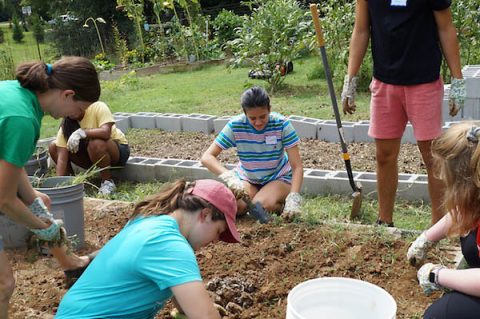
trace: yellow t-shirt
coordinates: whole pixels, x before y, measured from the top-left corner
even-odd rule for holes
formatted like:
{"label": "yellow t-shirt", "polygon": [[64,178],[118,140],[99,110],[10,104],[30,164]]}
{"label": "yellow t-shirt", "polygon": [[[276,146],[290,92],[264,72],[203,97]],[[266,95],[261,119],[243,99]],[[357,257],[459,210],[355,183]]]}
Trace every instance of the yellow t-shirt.
{"label": "yellow t-shirt", "polygon": [[[86,110],[85,114],[83,118],[79,123],[82,129],[88,129],[99,128],[103,125],[109,123],[116,123],[111,112],[107,105],[104,102],[98,101],[89,106]],[[111,132],[111,139],[118,142],[120,144],[128,144],[128,143],[122,131],[117,128],[115,124],[113,124]],[[62,147],[66,148],[67,142],[64,136],[62,128],[60,127],[55,142],[58,147]]]}

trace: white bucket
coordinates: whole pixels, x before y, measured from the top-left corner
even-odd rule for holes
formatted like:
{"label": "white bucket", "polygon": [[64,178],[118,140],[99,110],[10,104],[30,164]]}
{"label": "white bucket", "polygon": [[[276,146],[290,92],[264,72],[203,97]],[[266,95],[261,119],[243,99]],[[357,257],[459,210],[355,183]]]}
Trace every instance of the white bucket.
{"label": "white bucket", "polygon": [[350,278],[330,277],[328,278],[319,278],[306,281],[297,285],[289,292],[287,302],[287,319],[396,319],[397,304],[391,295],[383,289],[368,282]]}

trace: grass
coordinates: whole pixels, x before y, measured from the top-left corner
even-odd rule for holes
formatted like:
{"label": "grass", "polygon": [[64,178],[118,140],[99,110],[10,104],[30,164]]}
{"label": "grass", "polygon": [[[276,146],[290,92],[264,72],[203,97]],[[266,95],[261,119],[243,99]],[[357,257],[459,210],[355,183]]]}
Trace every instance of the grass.
{"label": "grass", "polygon": [[[8,28],[8,24],[0,24],[0,28],[4,31],[4,36],[5,42],[0,45],[1,47],[7,46],[11,50],[15,65],[17,65],[23,62],[34,60],[40,60],[39,56],[36,42],[31,31],[22,33],[24,34],[23,42],[19,43],[15,42],[12,37],[12,29]],[[50,46],[44,42],[39,44],[40,49],[40,53],[43,60],[49,61],[49,57]]]}

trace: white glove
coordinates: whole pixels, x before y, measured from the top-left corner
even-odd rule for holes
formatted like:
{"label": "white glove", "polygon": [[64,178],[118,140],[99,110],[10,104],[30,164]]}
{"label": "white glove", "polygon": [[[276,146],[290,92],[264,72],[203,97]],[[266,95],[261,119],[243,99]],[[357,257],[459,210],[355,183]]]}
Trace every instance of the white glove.
{"label": "white glove", "polygon": [[80,128],[78,129],[72,133],[67,142],[67,150],[68,150],[73,153],[77,153],[78,152],[80,140],[86,138],[86,132],[82,129]]}
{"label": "white glove", "polygon": [[236,174],[234,170],[229,170],[219,175],[219,178],[223,180],[234,194],[237,199],[238,199],[244,196],[247,196],[247,194],[242,181]]}
{"label": "white glove", "polygon": [[[446,268],[443,266],[430,263],[427,263],[420,268],[417,273],[417,277],[420,285],[426,295],[430,295],[434,291],[439,290],[443,288],[438,282],[438,274],[440,270]],[[434,282],[430,282],[430,273],[434,272]]]}
{"label": "white glove", "polygon": [[61,231],[61,227],[62,225],[57,220],[53,220],[48,228],[42,229],[30,229],[38,238],[38,239],[49,242],[60,242],[62,238]]}
{"label": "white glove", "polygon": [[285,202],[285,206],[283,210],[282,217],[286,218],[287,219],[292,219],[294,215],[298,215],[302,213],[301,207],[303,200],[302,196],[298,193],[294,192],[290,192],[286,198]]}
{"label": "white glove", "polygon": [[358,77],[354,76],[350,78],[347,73],[347,75],[345,75],[343,88],[341,96],[341,100],[343,108],[343,113],[346,114],[352,114],[355,112],[356,108],[355,101],[357,85]]}
{"label": "white glove", "polygon": [[460,79],[452,78],[449,94],[449,114],[454,117],[458,112],[460,110],[463,108],[466,96],[465,79]]}
{"label": "white glove", "polygon": [[428,240],[426,236],[425,230],[410,246],[407,252],[407,258],[410,264],[413,266],[421,264],[425,260],[428,250],[435,245],[435,242]]}

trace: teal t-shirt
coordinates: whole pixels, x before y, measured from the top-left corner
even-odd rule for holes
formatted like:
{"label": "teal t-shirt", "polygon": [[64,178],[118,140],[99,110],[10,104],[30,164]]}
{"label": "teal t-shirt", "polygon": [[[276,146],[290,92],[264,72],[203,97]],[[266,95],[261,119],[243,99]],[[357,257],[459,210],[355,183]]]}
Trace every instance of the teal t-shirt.
{"label": "teal t-shirt", "polygon": [[41,122],[44,114],[41,108],[35,93],[28,89],[23,88],[18,81],[0,81],[0,159],[10,163],[18,167],[23,167],[30,158],[34,152],[40,132]]}
{"label": "teal t-shirt", "polygon": [[167,215],[162,215],[135,219],[127,224],[124,229],[105,245],[80,278],[66,294],[62,300],[55,318],[59,319],[114,318],[145,319],[154,317],[172,295],[170,287],[194,281],[202,280],[194,252],[187,240],[181,234],[176,220]]}

